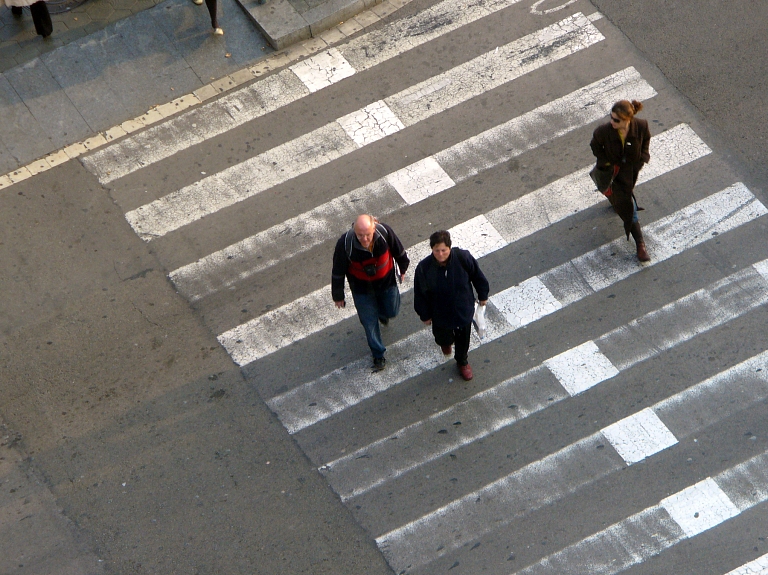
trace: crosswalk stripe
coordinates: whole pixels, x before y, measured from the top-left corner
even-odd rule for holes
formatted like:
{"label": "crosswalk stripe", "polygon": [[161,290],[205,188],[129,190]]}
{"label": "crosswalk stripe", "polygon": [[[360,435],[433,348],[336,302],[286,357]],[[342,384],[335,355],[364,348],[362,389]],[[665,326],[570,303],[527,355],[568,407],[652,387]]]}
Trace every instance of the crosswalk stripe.
{"label": "crosswalk stripe", "polygon": [[[148,241],[156,238],[326,164],[398,131],[449,109],[478,95],[512,81],[529,72],[547,65],[604,39],[603,35],[579,12],[570,18],[497,49],[348,115],[238,164],[196,182],[127,213],[126,218],[139,236]],[[486,139],[480,139],[476,145],[487,147]],[[578,118],[588,114],[571,113]],[[484,82],[477,82],[477,76],[484,77]]]}
{"label": "crosswalk stripe", "polygon": [[[709,411],[723,400],[730,402],[729,412],[717,414],[719,420],[768,398],[768,373],[760,371],[768,359],[768,352],[763,352],[667,399],[618,421],[549,455],[437,509],[430,513],[376,538],[377,543],[396,573],[406,567],[413,569],[427,564],[498,528],[562,499],[585,486],[655,454],[713,423],[710,419],[700,419],[690,416],[702,409]],[[710,507],[708,517],[696,517],[679,513],[690,494],[685,492],[667,499],[665,506],[690,537],[723,514],[712,513],[717,509]],[[663,422],[666,418],[692,421],[685,434],[674,435]],[[738,514],[738,509],[721,501],[730,514]],[[600,448],[607,440],[615,451]],[[704,484],[711,492],[712,484]]]}
{"label": "crosswalk stripe", "polygon": [[[593,341],[586,342],[544,361],[538,366],[508,379],[461,402],[321,466],[320,471],[343,501],[348,501],[444,455],[498,431],[571,396],[577,395],[644,361],[741,316],[768,302],[768,260],[764,260],[679,299],[609,332]],[[434,429],[452,429],[435,441]],[[460,428],[451,425],[455,420],[464,422]]]}
{"label": "crosswalk stripe", "polygon": [[[655,258],[644,267],[636,262],[634,252],[627,249],[624,238],[618,239],[540,275],[491,296],[489,300],[488,331],[483,341],[472,343],[476,347],[503,336],[627,277],[650,265],[655,265],[718,234],[728,231],[768,213],[766,209],[742,183],[737,183],[645,227],[646,242]],[[269,400],[268,404],[276,413],[290,433],[295,433],[335,414],[407,379],[438,366],[445,361],[441,353],[436,352],[428,330],[422,330],[390,346],[388,354],[392,362],[385,375],[371,372],[368,359],[361,359]]]}
{"label": "crosswalk stripe", "polygon": [[[85,166],[105,184],[165,159],[187,148],[205,141],[294,102],[316,91],[350,76],[349,69],[353,72],[367,70],[389,59],[459,28],[515,4],[521,0],[445,0],[427,9],[389,24],[380,29],[363,35],[337,48],[331,48],[220,99],[192,110],[161,124],[122,140],[81,159]],[[318,70],[313,78],[306,72],[310,69]]]}
{"label": "crosswalk stripe", "polygon": [[768,575],[768,553],[729,572],[725,575]]}
{"label": "crosswalk stripe", "polygon": [[[457,174],[456,163],[462,153],[468,154],[465,161],[471,161],[477,153],[493,157],[500,163],[561,135],[550,122],[559,106],[554,107],[548,104],[476,136],[484,147],[478,150],[476,140],[468,139],[440,153],[451,158],[452,164],[441,165],[436,156],[431,156],[292,218],[175,270],[169,274],[177,289],[191,301],[196,301],[310,249],[319,242],[332,239],[344,230],[358,213],[371,212],[382,216],[446,190],[475,174],[464,168]],[[660,135],[652,140],[653,160],[641,174],[641,183],[655,174],[673,169],[709,153],[709,148],[684,124]],[[569,214],[573,201],[558,202],[543,197],[544,191],[529,196],[529,203],[516,210],[533,209],[529,217],[523,218],[506,210],[488,215],[507,231],[507,237],[522,237],[532,232],[537,224],[555,221]],[[547,193],[565,192],[562,196],[582,200],[588,198],[595,204],[599,199],[593,192],[591,181],[586,177],[589,167],[560,182],[560,189],[547,189]],[[493,153],[501,140],[506,142],[503,154]],[[586,123],[597,118],[582,119]]]}
{"label": "crosswalk stripe", "polygon": [[768,499],[768,474],[766,470],[768,454],[763,453],[712,478],[707,478],[662,500],[658,504],[645,509],[589,537],[567,547],[518,572],[521,575],[579,575],[586,573],[597,575],[613,575],[645,561],[684,540],[712,528]]}
{"label": "crosswalk stripe", "polygon": [[[260,234],[170,274],[178,290],[195,301],[204,295],[217,291],[251,275],[254,266],[245,271],[226,264],[258,253],[268,266],[275,259],[270,255],[298,243],[308,249],[318,241],[330,239],[340,234],[357,213],[370,212],[381,215],[404,205],[385,197],[384,182],[380,181],[353,193],[359,202],[346,197],[343,203],[327,204],[281,226],[272,227],[264,235]],[[490,240],[493,233],[505,241],[473,253],[479,257],[536,232],[556,222],[599,203],[604,199],[595,189],[587,174],[591,165],[485,214],[488,226],[469,227],[473,250],[479,239]],[[355,311],[350,298],[344,310],[331,309],[330,284],[320,289],[221,334],[218,339],[238,365],[247,364],[354,315]],[[687,125],[681,124],[651,139],[652,160],[640,174],[638,184],[642,184],[706,155],[712,152]],[[407,248],[412,261],[419,262],[419,255],[428,251],[428,242]],[[471,244],[461,238],[461,225],[452,231],[455,245],[467,247]],[[405,293],[412,285],[412,268],[400,290]]]}

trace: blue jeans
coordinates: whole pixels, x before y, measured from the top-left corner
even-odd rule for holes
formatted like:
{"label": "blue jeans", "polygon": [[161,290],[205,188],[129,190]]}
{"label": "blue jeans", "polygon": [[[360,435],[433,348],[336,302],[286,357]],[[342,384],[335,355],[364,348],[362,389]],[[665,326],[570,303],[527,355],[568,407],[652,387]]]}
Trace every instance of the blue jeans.
{"label": "blue jeans", "polygon": [[351,293],[356,307],[359,319],[365,330],[367,341],[374,358],[383,358],[386,349],[382,341],[379,325],[379,318],[384,319],[394,318],[398,315],[400,307],[400,295],[398,287],[394,285],[386,290],[366,293]]}

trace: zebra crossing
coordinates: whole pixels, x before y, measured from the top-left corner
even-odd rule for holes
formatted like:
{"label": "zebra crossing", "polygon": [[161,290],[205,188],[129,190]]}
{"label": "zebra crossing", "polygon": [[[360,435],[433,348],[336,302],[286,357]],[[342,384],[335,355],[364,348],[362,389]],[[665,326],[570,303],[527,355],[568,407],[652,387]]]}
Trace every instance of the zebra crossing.
{"label": "zebra crossing", "polygon": [[[753,250],[736,250],[763,233],[768,209],[720,157],[694,118],[657,74],[624,45],[623,37],[586,1],[461,0],[441,2],[298,63],[235,92],[86,156],[81,162],[115,195],[135,233],[152,247],[179,293],[192,304],[286,429],[399,574],[621,573],[666,560],[686,540],[706,554],[702,539],[732,530],[742,534],[753,512],[768,509],[768,448],[759,432],[746,436],[740,422],[758,420],[768,396],[768,346],[760,339],[731,351],[728,332],[756,330],[768,304],[768,259]],[[406,245],[412,262],[402,286],[403,314],[385,332],[388,368],[374,374],[350,297],[344,310],[333,307],[328,281],[333,244],[358,213],[370,212],[392,224]],[[491,280],[486,337],[473,335],[469,354],[477,377],[461,385],[429,333],[410,312],[415,264],[430,252],[425,237],[437,228],[449,229],[456,245],[471,250]],[[591,132],[617,99],[643,100],[652,123],[651,161],[641,172],[637,190],[651,263],[639,264],[616,219],[589,180]],[[281,114],[323,109],[334,116],[304,131],[290,123],[277,144],[202,173],[181,187],[137,194],[151,179],[219,146],[230,132],[242,134]],[[489,29],[495,45],[472,48],[441,65],[455,35]],[[766,573],[766,550],[757,546],[751,556],[734,556],[726,573]],[[333,103],[344,90],[353,96],[362,84],[375,85],[351,112]],[[699,466],[680,473],[696,449],[724,448],[736,444],[728,458],[702,454]],[[417,80],[404,88],[395,78],[397,66],[418,62]],[[681,355],[724,359],[696,363],[685,377],[678,374]],[[239,240],[211,247],[207,240],[221,227]],[[317,190],[317,183],[335,180],[340,184]],[[603,494],[613,505],[594,504]]]}

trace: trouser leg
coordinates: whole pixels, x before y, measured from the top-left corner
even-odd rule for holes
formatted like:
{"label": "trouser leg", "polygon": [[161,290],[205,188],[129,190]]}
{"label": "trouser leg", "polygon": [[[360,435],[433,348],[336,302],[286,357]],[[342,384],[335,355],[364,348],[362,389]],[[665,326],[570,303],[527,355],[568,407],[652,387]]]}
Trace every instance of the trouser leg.
{"label": "trouser leg", "polygon": [[454,358],[459,366],[467,365],[468,361],[468,353],[470,341],[471,329],[471,324],[460,328],[454,329],[455,347],[455,351]]}
{"label": "trouser leg", "polygon": [[386,322],[387,320],[395,317],[399,314],[401,299],[398,287],[395,285],[386,290],[376,293],[378,309],[378,317]]}
{"label": "trouser leg", "polygon": [[455,339],[454,334],[454,330],[447,328],[441,328],[434,325],[434,322],[432,325],[432,331],[436,344],[442,347],[449,346],[453,346]]}
{"label": "trouser leg", "polygon": [[363,327],[365,332],[368,344],[374,358],[379,358],[384,357],[386,349],[382,341],[379,325],[379,312],[376,294],[371,293],[357,294],[353,292],[352,295],[357,311],[359,320]]}
{"label": "trouser leg", "polygon": [[30,5],[30,10],[35,28],[38,35],[45,37],[50,36],[53,30],[52,22],[50,16],[46,3],[42,0]]}
{"label": "trouser leg", "polygon": [[217,0],[205,0],[206,6],[209,12],[211,20],[211,24],[214,29],[218,28],[217,15]]}

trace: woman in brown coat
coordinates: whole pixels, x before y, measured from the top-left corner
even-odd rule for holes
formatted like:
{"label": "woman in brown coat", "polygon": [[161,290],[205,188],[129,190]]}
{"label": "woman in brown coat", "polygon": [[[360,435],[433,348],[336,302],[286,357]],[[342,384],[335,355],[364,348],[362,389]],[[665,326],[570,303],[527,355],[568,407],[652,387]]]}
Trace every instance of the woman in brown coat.
{"label": "woman in brown coat", "polygon": [[643,262],[650,261],[645,245],[637,214],[638,209],[634,194],[634,189],[641,167],[650,160],[649,147],[651,136],[647,121],[634,117],[643,107],[642,103],[636,100],[621,100],[612,106],[609,122],[598,127],[594,132],[590,146],[597,159],[597,168],[610,170],[615,174],[609,198],[614,209],[624,222],[624,228],[628,240],[630,232],[636,243],[638,259]]}

